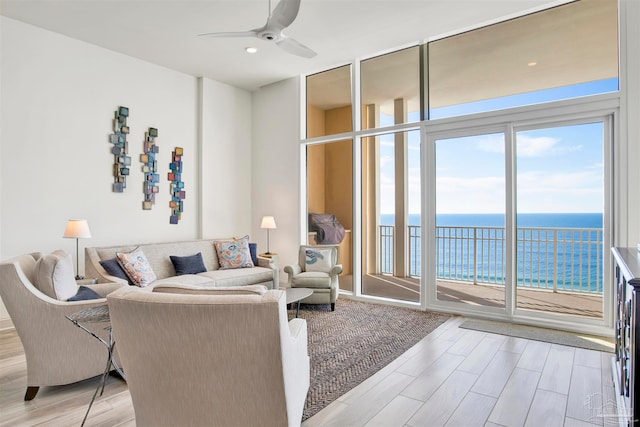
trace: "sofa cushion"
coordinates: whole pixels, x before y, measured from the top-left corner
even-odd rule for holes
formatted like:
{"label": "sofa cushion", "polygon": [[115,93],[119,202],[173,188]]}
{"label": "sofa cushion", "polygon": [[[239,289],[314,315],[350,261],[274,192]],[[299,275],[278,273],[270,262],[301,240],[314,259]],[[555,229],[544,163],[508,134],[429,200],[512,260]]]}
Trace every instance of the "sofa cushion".
{"label": "sofa cushion", "polygon": [[306,249],[305,254],[305,271],[310,272],[320,272],[329,273],[331,270],[331,259],[332,249]]}
{"label": "sofa cushion", "polygon": [[36,263],[35,271],[36,283],[39,290],[52,298],[64,301],[75,295],[78,290],[73,269],[73,263],[71,255],[62,250],[57,250],[49,254],[41,257]]}
{"label": "sofa cushion", "polygon": [[67,301],[78,301],[99,299],[103,297],[92,289],[84,286],[80,286],[77,293],[73,296],[67,299]]}
{"label": "sofa cushion", "polygon": [[189,256],[177,256],[171,255],[170,258],[176,272],[176,275],[195,274],[203,272],[206,272],[206,268],[204,265],[201,252],[198,252],[197,254]]}
{"label": "sofa cushion", "polygon": [[[267,282],[273,281],[273,270],[262,267],[255,267],[253,268],[229,269],[223,269],[197,274],[201,277],[207,277],[214,281],[216,287],[221,287],[247,285],[259,284]],[[276,288],[279,285],[275,284]]]}
{"label": "sofa cushion", "polygon": [[235,295],[252,294],[263,295],[267,292],[267,288],[262,285],[253,285],[241,286],[225,287],[205,288],[197,286],[181,285],[162,285],[160,286],[154,286],[152,292],[183,294],[217,295]]}
{"label": "sofa cushion", "polygon": [[249,249],[248,235],[239,239],[235,239],[230,241],[218,241],[214,243],[216,250],[220,267],[220,269],[230,269],[254,267]]}
{"label": "sofa cushion", "polygon": [[213,287],[215,284],[215,280],[209,277],[201,275],[205,273],[200,273],[202,274],[194,275],[189,274],[178,276],[174,276],[156,280],[153,284],[154,288],[161,285],[196,285],[204,287]]}
{"label": "sofa cushion", "polygon": [[154,282],[157,278],[143,251],[139,247],[130,252],[120,252],[116,253],[116,257],[121,266],[131,281],[137,286],[144,287]]}
{"label": "sofa cushion", "polygon": [[292,284],[298,287],[317,288],[331,288],[331,277],[327,273],[319,272],[304,272],[299,274],[292,278]]}
{"label": "sofa cushion", "polygon": [[135,284],[129,279],[126,273],[121,266],[116,258],[112,258],[105,260],[99,261],[100,265],[106,270],[108,274],[113,276],[127,281],[131,285]]}

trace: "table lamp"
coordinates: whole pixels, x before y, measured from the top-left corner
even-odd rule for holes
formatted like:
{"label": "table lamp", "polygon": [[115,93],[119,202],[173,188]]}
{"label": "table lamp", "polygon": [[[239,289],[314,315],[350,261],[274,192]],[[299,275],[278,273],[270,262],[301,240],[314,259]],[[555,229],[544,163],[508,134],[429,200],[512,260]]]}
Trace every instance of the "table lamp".
{"label": "table lamp", "polygon": [[81,238],[90,238],[91,236],[90,230],[87,221],[83,219],[70,219],[67,223],[63,236],[63,238],[76,238],[76,269],[77,273],[75,278],[78,280],[83,279],[83,276],[79,276],[79,257],[78,240]]}
{"label": "table lamp", "polygon": [[261,224],[261,228],[266,229],[267,229],[267,250],[266,254],[272,254],[270,253],[269,240],[269,230],[272,229],[276,229],[276,224],[273,216],[263,216]]}

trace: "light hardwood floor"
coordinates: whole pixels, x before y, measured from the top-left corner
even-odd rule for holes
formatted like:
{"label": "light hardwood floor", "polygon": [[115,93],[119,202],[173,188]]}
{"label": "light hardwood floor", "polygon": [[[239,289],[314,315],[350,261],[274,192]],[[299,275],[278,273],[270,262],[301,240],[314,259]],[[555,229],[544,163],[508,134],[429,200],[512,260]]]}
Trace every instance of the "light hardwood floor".
{"label": "light hardwood floor", "polygon": [[[618,422],[615,416],[615,395],[610,366],[611,354],[457,328],[464,318],[452,318],[389,365],[303,423],[303,427],[324,426],[540,426],[574,426],[613,425]],[[38,425],[57,426],[80,425],[88,404],[99,380],[94,378],[64,387],[43,387],[33,401],[23,402],[26,380],[26,366],[21,344],[14,331],[0,332],[0,426],[29,426]],[[125,383],[117,378],[110,378],[103,396],[97,398],[87,421],[86,426],[135,426],[131,399]]]}
{"label": "light hardwood floor", "polygon": [[465,426],[523,426],[527,427],[617,425],[615,392],[611,372],[611,354],[458,328],[464,319],[457,317],[448,321],[378,373],[338,399],[303,424],[304,427],[325,426]]}

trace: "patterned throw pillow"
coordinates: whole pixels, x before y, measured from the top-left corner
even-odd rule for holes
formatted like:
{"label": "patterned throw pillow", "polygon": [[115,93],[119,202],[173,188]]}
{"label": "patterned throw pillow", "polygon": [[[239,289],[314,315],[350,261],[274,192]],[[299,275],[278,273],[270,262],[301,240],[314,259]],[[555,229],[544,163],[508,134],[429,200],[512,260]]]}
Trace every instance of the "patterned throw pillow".
{"label": "patterned throw pillow", "polygon": [[144,287],[154,282],[157,278],[152,268],[142,250],[139,247],[130,252],[120,253],[115,253],[119,263],[133,284],[137,286]]}
{"label": "patterned throw pillow", "polygon": [[332,249],[307,249],[305,252],[305,271],[310,272],[322,272],[329,273],[332,267],[331,262],[331,257]]}
{"label": "patterned throw pillow", "polygon": [[249,239],[247,235],[245,237],[228,241],[218,241],[214,242],[220,266],[220,269],[229,269],[254,267],[249,248]]}

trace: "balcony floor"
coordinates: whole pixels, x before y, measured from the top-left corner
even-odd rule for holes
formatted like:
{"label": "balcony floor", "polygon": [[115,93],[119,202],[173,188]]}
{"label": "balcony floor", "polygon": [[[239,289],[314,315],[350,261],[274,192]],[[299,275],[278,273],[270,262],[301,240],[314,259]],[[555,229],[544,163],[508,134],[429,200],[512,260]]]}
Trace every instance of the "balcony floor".
{"label": "balcony floor", "polygon": [[[518,308],[522,309],[582,316],[601,319],[603,315],[603,304],[601,295],[560,292],[555,293],[543,290],[518,289]],[[437,284],[438,290],[438,300],[460,302],[478,306],[505,307],[505,302],[504,288],[500,286],[484,285],[477,285],[461,282],[439,280]],[[366,275],[363,284],[363,293],[369,295],[418,302],[420,289],[419,278],[401,278],[385,275]],[[340,289],[352,291],[352,275],[340,276]]]}

